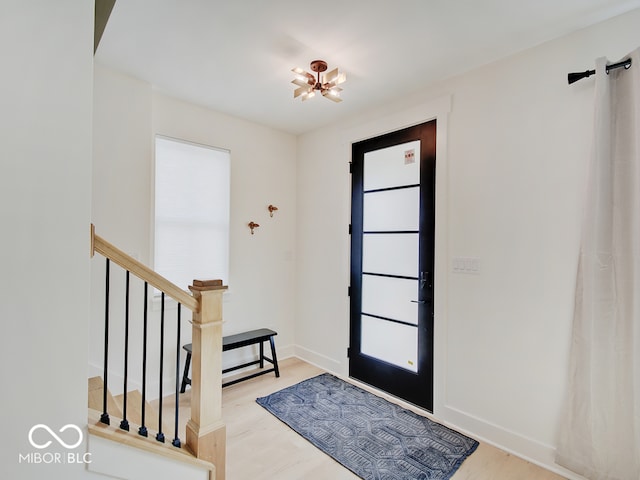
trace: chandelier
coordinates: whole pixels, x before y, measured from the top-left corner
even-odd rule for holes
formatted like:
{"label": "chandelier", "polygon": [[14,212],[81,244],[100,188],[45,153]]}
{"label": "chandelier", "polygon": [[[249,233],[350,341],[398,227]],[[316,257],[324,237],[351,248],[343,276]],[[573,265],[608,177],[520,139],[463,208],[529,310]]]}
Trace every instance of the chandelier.
{"label": "chandelier", "polygon": [[317,74],[317,77],[310,73],[302,69],[297,67],[291,70],[297,75],[291,82],[299,87],[294,90],[294,98],[300,97],[304,101],[315,96],[315,92],[318,91],[325,97],[335,102],[341,102],[340,93],[343,89],[338,86],[346,80],[345,74],[339,72],[337,68],[323,75],[321,80],[321,72],[325,72],[328,68],[326,62],[322,60],[315,60],[310,63],[311,70]]}

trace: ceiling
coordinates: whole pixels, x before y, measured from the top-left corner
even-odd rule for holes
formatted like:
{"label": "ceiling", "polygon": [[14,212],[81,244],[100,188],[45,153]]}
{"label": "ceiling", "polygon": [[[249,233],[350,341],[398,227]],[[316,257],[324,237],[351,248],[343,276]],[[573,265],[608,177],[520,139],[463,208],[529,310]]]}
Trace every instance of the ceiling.
{"label": "ceiling", "polygon": [[[117,0],[95,56],[98,62],[150,83],[159,91],[212,109],[295,134],[303,133],[419,90],[432,83],[472,69],[622,13],[640,7],[639,0],[321,0]],[[327,61],[330,69],[338,67],[347,74],[341,103],[335,103],[319,96],[304,102],[293,98],[292,68],[298,66],[309,71],[309,63],[316,58]]]}

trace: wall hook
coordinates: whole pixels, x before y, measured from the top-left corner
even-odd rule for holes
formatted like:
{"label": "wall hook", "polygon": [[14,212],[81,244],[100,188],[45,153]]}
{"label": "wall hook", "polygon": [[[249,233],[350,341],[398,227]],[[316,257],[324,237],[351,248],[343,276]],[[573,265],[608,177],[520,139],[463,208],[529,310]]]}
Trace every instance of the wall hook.
{"label": "wall hook", "polygon": [[254,228],[256,228],[260,226],[260,225],[252,221],[251,220],[248,224],[249,227],[251,231],[252,236],[254,233]]}
{"label": "wall hook", "polygon": [[270,213],[270,217],[273,217],[273,212],[278,210],[278,207],[275,206],[271,204],[268,207],[268,209]]}

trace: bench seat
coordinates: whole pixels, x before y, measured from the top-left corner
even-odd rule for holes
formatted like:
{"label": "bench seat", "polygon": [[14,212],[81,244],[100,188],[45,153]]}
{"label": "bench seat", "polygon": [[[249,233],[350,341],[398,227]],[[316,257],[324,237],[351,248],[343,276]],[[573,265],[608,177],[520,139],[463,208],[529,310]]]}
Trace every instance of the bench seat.
{"label": "bench seat", "polygon": [[[256,360],[227,368],[222,370],[222,374],[254,365],[259,365],[260,370],[247,375],[222,384],[222,387],[233,385],[239,382],[272,372],[274,372],[276,377],[280,377],[274,339],[277,332],[264,328],[254,330],[223,337],[222,352],[253,345],[259,344],[259,356]],[[180,392],[184,393],[186,389],[186,385],[191,384],[191,380],[188,375],[191,361],[192,351],[192,343],[182,346],[187,354]],[[269,341],[271,350],[271,358],[265,356],[263,342]],[[268,369],[264,369],[264,362],[266,361],[274,365]]]}

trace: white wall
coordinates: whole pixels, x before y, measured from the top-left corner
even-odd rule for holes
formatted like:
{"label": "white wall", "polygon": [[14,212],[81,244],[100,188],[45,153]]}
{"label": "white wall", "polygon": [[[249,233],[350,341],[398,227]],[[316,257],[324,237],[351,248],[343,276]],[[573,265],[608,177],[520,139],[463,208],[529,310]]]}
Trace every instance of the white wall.
{"label": "white wall", "polygon": [[[372,136],[421,120],[415,111],[422,109],[424,120],[440,115],[447,122],[438,126],[446,131],[444,154],[437,158],[437,225],[435,414],[438,418],[552,468],[557,421],[565,387],[585,169],[589,153],[592,118],[593,78],[568,87],[566,73],[593,68],[595,57],[608,56],[613,62],[640,45],[639,10],[530,50],[490,66],[454,78],[352,120],[301,136],[298,145],[298,173],[296,353],[342,375],[348,370],[348,282],[350,194],[347,165],[350,159],[349,143],[365,132]],[[452,274],[451,257],[479,257],[480,275]],[[452,104],[448,120],[439,105],[450,96]]]}
{"label": "white wall", "polygon": [[[95,70],[94,166],[92,210],[97,233],[152,267],[153,163],[153,143],[155,134],[231,150],[231,203],[229,292],[225,294],[224,313],[224,335],[256,328],[267,327],[278,331],[276,342],[279,355],[283,358],[293,353],[294,331],[295,262],[296,174],[296,140],[294,136],[174,99],[153,91],[152,86],[97,64]],[[92,260],[92,287],[91,362],[93,374],[97,374],[102,361],[102,326],[104,315],[104,260],[97,257]],[[131,366],[141,357],[142,286],[136,283],[131,315],[139,327],[132,327]],[[158,302],[152,304],[152,320],[150,324],[150,363],[149,396],[157,396],[156,360],[158,356]],[[165,374],[169,378],[175,370],[175,309],[167,313],[166,336],[170,346],[165,348]],[[112,312],[122,312],[122,273],[112,268],[114,277],[112,287]],[[112,342],[110,364],[116,372],[122,369],[122,343]],[[251,356],[250,349],[224,354],[225,366]],[[190,312],[183,311],[183,344],[190,342]],[[116,393],[122,390],[117,373],[109,388]],[[139,388],[140,373],[132,373],[132,388]],[[247,225],[250,220],[261,225],[252,236]],[[271,219],[267,208],[270,203],[280,208]],[[122,330],[122,323],[114,324],[114,334],[117,339]],[[173,388],[173,384],[167,384],[165,393]]]}
{"label": "white wall", "polygon": [[[0,57],[3,61],[0,81],[0,216],[2,223],[0,258],[1,317],[3,326],[0,368],[2,381],[2,437],[0,449],[0,463],[4,478],[84,478],[90,476],[80,464],[37,464],[19,463],[19,454],[27,455],[35,450],[28,442],[28,431],[41,422],[56,432],[66,424],[86,425],[87,318],[89,310],[89,235],[91,188],[91,131],[93,56],[93,3],[84,0],[40,1],[7,0],[0,6]],[[39,452],[66,453],[55,441],[53,445]],[[74,451],[83,454],[86,442]],[[45,434],[38,441],[52,440]]]}
{"label": "white wall", "polygon": [[[281,357],[292,352],[339,374],[347,373],[349,248],[350,184],[348,169],[350,142],[438,116],[439,120],[436,303],[436,383],[435,415],[441,420],[552,468],[556,424],[565,386],[582,197],[591,131],[593,78],[568,87],[565,74],[593,67],[596,56],[607,56],[614,62],[640,44],[640,11],[636,11],[431,87],[361,116],[297,138],[152,92],[151,86],[103,68],[96,68],[93,220],[100,234],[146,262],[150,261],[153,137],[156,133],[232,150],[232,205],[230,289],[225,306],[225,334],[261,326],[277,329]],[[480,258],[481,274],[470,276],[451,273],[451,259],[455,256]],[[93,259],[92,291],[100,292],[99,267]],[[92,331],[99,331],[100,310],[92,300]],[[265,207],[271,202],[281,208],[271,220]],[[252,237],[246,223],[252,219],[262,225]],[[92,362],[101,350],[92,338]]]}
{"label": "white wall", "polygon": [[113,478],[131,480],[147,480],[151,478],[191,480],[208,480],[210,471],[188,462],[174,460],[167,457],[136,448],[97,436],[91,436],[89,440],[89,449],[92,454],[92,462],[87,466],[90,471],[100,474],[100,478]]}

